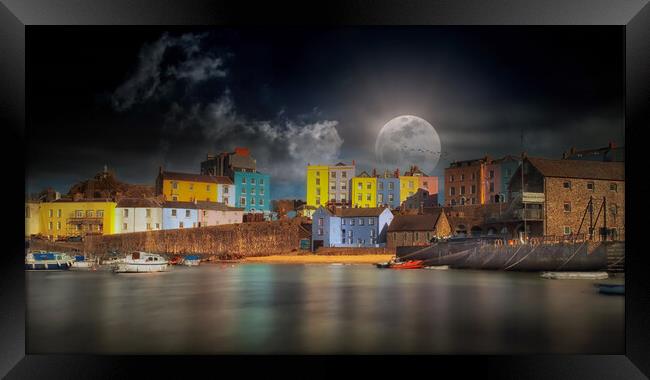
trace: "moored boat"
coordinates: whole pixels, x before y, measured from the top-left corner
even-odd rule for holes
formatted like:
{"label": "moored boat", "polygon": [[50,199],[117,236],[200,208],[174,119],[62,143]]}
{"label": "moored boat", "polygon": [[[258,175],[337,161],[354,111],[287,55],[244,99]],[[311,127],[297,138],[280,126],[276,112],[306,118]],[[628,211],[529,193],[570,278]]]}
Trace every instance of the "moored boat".
{"label": "moored boat", "polygon": [[189,255],[184,257],[182,264],[186,266],[199,266],[200,264],[200,257],[196,255]]}
{"label": "moored boat", "polygon": [[175,255],[169,260],[169,264],[172,265],[177,265],[181,263],[182,261],[182,257],[179,255]]}
{"label": "moored boat", "polygon": [[614,295],[624,295],[625,293],[624,288],[624,284],[596,284],[599,290],[599,293],[603,294]]}
{"label": "moored boat", "polygon": [[25,257],[25,270],[47,270],[51,271],[58,270],[66,270],[70,269],[74,261],[73,258],[64,253],[40,251],[29,253],[27,253]]}
{"label": "moored boat", "polygon": [[407,260],[409,261],[402,262],[398,262],[390,263],[389,267],[387,268],[392,269],[419,269],[424,267],[424,261],[422,260]]}
{"label": "moored boat", "polygon": [[127,255],[122,262],[118,262],[112,270],[116,273],[142,273],[163,272],[168,270],[169,263],[161,255],[139,251],[135,251]]}
{"label": "moored boat", "polygon": [[75,261],[71,264],[71,269],[76,270],[95,270],[98,264],[98,261],[81,255],[77,255],[76,257],[75,255]]}

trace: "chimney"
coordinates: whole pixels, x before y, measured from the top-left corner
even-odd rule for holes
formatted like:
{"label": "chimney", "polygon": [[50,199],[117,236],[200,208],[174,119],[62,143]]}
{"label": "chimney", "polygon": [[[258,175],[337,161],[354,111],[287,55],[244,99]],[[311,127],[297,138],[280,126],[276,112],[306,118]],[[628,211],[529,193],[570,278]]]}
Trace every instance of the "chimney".
{"label": "chimney", "polygon": [[373,168],[372,175],[372,177],[377,177],[377,173],[375,168]]}
{"label": "chimney", "polygon": [[395,171],[395,177],[398,178],[400,174],[399,169],[398,167]]}

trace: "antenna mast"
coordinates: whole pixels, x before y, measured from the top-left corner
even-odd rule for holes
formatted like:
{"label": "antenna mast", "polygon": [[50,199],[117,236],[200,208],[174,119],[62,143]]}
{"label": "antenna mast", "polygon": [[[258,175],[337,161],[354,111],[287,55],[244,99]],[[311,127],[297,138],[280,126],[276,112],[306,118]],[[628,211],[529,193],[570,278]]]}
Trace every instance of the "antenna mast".
{"label": "antenna mast", "polygon": [[526,208],[526,205],[524,201],[524,140],[523,129],[522,127],[520,136],[521,140],[521,147],[522,151],[521,164],[521,188],[523,216],[524,228],[523,236],[524,242],[526,242],[527,234]]}

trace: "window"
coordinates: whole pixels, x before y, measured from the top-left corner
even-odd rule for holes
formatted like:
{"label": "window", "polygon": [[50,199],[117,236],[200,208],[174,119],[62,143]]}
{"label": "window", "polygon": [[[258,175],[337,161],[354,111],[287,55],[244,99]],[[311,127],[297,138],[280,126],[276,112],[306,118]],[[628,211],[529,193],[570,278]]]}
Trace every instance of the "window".
{"label": "window", "polygon": [[255,198],[251,198],[251,206],[254,206],[256,203]]}
{"label": "window", "polygon": [[563,184],[563,188],[567,189],[571,189],[571,182],[569,181],[564,181]]}
{"label": "window", "polygon": [[185,210],[185,216],[186,218],[190,217],[190,210]]}
{"label": "window", "polygon": [[77,210],[76,209],[75,214],[77,218],[82,218],[84,214],[83,211],[84,210]]}
{"label": "window", "polygon": [[586,184],[588,190],[593,191],[595,187],[593,182],[588,182],[587,185]]}
{"label": "window", "polygon": [[346,201],[346,194],[341,194],[341,201]]}
{"label": "window", "polygon": [[336,193],[333,193],[333,192],[329,194],[330,201],[331,200],[336,200]]}
{"label": "window", "polygon": [[146,209],[146,217],[151,217],[151,209]]}
{"label": "window", "polygon": [[320,177],[320,172],[316,171],[315,175],[318,177]]}
{"label": "window", "polygon": [[450,206],[455,206],[456,204],[456,202],[453,198],[450,203],[452,205]]}
{"label": "window", "polygon": [[373,237],[374,237],[376,233],[374,229],[370,229],[370,236]]}
{"label": "window", "polygon": [[61,230],[61,223],[59,220],[57,223],[57,230]]}
{"label": "window", "polygon": [[25,218],[30,218],[31,216],[30,209],[27,205],[25,208]]}
{"label": "window", "polygon": [[251,188],[250,194],[253,195],[255,195],[255,188]]}
{"label": "window", "polygon": [[455,189],[456,188],[452,187],[450,189],[450,195],[453,196],[455,195]]}
{"label": "window", "polygon": [[[244,194],[246,194],[246,187],[242,187],[241,189],[241,193]],[[317,189],[317,193],[319,190],[320,189]]]}
{"label": "window", "polygon": [[124,209],[123,211],[123,215],[124,217],[128,217],[129,215],[128,211],[129,211],[128,209]]}
{"label": "window", "polygon": [[489,178],[492,179],[494,178],[494,170],[490,170],[489,173]]}
{"label": "window", "polygon": [[90,218],[92,218],[94,214],[93,210],[87,210],[86,212],[86,216]]}
{"label": "window", "polygon": [[394,190],[394,184],[393,182],[389,182],[388,187],[389,190]]}
{"label": "window", "polygon": [[316,185],[320,185],[320,179],[318,178],[316,178]]}
{"label": "window", "polygon": [[318,228],[318,235],[322,235],[321,236],[325,233],[324,232],[323,228]]}
{"label": "window", "polygon": [[362,184],[363,183],[359,182],[357,184],[357,188],[358,190],[362,190],[363,189]]}
{"label": "window", "polygon": [[347,187],[346,183],[341,183],[341,188],[342,190],[346,190],[347,188]]}
{"label": "window", "polygon": [[384,184],[381,180],[378,184],[378,189],[380,190],[384,190]]}
{"label": "window", "polygon": [[48,215],[50,218],[53,217],[53,210],[51,209],[49,210],[48,211]]}
{"label": "window", "polygon": [[381,203],[379,204],[383,203],[383,194],[379,193],[381,194],[378,194],[378,200],[377,198],[378,203]]}
{"label": "window", "polygon": [[241,184],[246,184],[246,179],[247,178],[243,177],[242,178]]}
{"label": "window", "polygon": [[53,222],[49,222],[48,225],[48,229],[51,230],[53,229]]}
{"label": "window", "polygon": [[368,182],[366,185],[366,189],[370,190],[372,187],[371,182]]}
{"label": "window", "polygon": [[206,217],[207,215],[207,211],[205,210],[202,211],[203,217]]}
{"label": "window", "polygon": [[316,204],[320,204],[321,203],[321,199],[320,198],[316,198],[315,202]]}
{"label": "window", "polygon": [[472,173],[471,178],[472,181],[476,179],[476,173]]}
{"label": "window", "polygon": [[419,232],[415,232],[415,240],[419,240]]}
{"label": "window", "polygon": [[364,224],[364,220],[363,218],[359,218],[359,226],[363,226]]}
{"label": "window", "polygon": [[371,201],[371,194],[367,194],[366,196],[366,200],[369,201]]}
{"label": "window", "polygon": [[184,228],[184,225],[182,221],[180,221],[179,224],[179,228]]}
{"label": "window", "polygon": [[618,192],[617,191],[617,184],[615,183],[610,183],[610,191]]}
{"label": "window", "polygon": [[564,211],[566,212],[570,212],[571,210],[571,203],[569,202],[564,202]]}
{"label": "window", "polygon": [[347,172],[342,172],[341,174],[342,178],[347,178]]}
{"label": "window", "polygon": [[224,193],[224,194],[228,194],[229,192],[229,185],[228,187],[227,185],[223,187]]}
{"label": "window", "polygon": [[240,204],[241,206],[245,206],[246,204],[246,197],[243,197],[243,195],[240,199]]}
{"label": "window", "polygon": [[409,189],[413,189],[414,188],[414,184],[413,181],[409,181],[408,183],[408,187]]}
{"label": "window", "polygon": [[172,209],[171,214],[172,217],[176,217],[177,215],[177,211],[176,209]]}
{"label": "window", "polygon": [[331,182],[330,189],[332,190],[336,190],[336,184],[335,182]]}
{"label": "window", "polygon": [[264,180],[265,179],[261,178],[259,180],[259,185],[264,185]]}
{"label": "window", "polygon": [[363,194],[358,194],[358,201],[362,201],[363,200],[362,195]]}
{"label": "window", "polygon": [[151,230],[151,223],[146,223],[146,228],[147,230]]}
{"label": "window", "polygon": [[348,237],[350,238],[350,242],[352,242],[353,235],[353,231],[351,230],[349,230],[348,233]]}
{"label": "window", "polygon": [[256,182],[255,178],[251,178],[250,180],[250,184],[255,185],[256,183]]}
{"label": "window", "polygon": [[460,181],[464,181],[464,174],[461,174],[460,177]]}
{"label": "window", "polygon": [[175,189],[179,188],[178,187],[178,183],[176,182],[172,182],[171,185],[172,183],[172,188]]}
{"label": "window", "polygon": [[570,235],[571,233],[571,227],[567,226],[564,226],[564,235]]}
{"label": "window", "polygon": [[450,182],[453,182],[454,181],[454,177],[452,174],[450,177]]}
{"label": "window", "polygon": [[333,171],[331,173],[331,178],[336,178],[337,176],[336,177],[336,173],[337,172]]}
{"label": "window", "polygon": [[353,226],[355,225],[355,220],[356,219],[352,218],[350,220],[350,225]]}
{"label": "window", "polygon": [[461,186],[460,189],[460,194],[463,195],[465,194],[465,186]]}
{"label": "window", "polygon": [[158,223],[156,223],[156,229],[159,229],[160,228],[160,224]]}
{"label": "window", "polygon": [[473,197],[471,199],[471,204],[476,204],[476,199],[477,198]]}
{"label": "window", "polygon": [[264,204],[264,200],[263,198],[259,198],[259,200],[258,204],[261,206],[265,205]]}
{"label": "window", "polygon": [[388,198],[389,202],[393,202],[394,200],[394,195],[393,193],[389,193]]}
{"label": "window", "polygon": [[494,182],[490,182],[489,186],[489,190],[490,192],[494,192]]}
{"label": "window", "polygon": [[97,210],[96,215],[98,217],[103,217],[104,213],[104,211],[102,210]]}
{"label": "window", "polygon": [[374,222],[374,218],[369,218],[368,220],[368,224],[370,225],[374,225],[375,224]]}
{"label": "window", "polygon": [[475,194],[476,192],[476,185],[472,185],[471,188],[471,194]]}
{"label": "window", "polygon": [[347,219],[343,218],[341,220],[342,225],[346,225],[346,220]]}
{"label": "window", "polygon": [[57,217],[61,217],[62,215],[62,211],[63,210],[59,209],[57,211]]}
{"label": "window", "polygon": [[129,224],[125,223],[123,225],[123,230],[127,230],[128,229],[128,225]]}

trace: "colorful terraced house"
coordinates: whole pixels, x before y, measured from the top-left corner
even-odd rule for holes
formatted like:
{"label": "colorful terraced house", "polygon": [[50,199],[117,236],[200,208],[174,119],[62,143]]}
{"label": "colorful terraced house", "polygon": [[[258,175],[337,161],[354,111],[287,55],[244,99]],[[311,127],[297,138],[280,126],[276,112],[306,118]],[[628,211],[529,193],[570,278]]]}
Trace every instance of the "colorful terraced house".
{"label": "colorful terraced house", "polygon": [[229,182],[227,178],[198,174],[163,171],[161,166],[156,182],[156,195],[162,195],[165,201],[184,202],[204,201],[217,202],[218,198],[218,193],[217,188],[219,183],[225,183]]}
{"label": "colorful terraced house", "polygon": [[352,191],[351,198],[353,207],[359,207],[368,208],[377,206],[377,178],[370,175],[364,171],[360,175],[353,178],[352,181]]}
{"label": "colorful terraced house", "polygon": [[90,234],[111,234],[115,233],[114,221],[115,214],[116,202],[109,199],[84,199],[80,200],[68,199],[58,199],[51,202],[44,202],[40,204],[40,233],[45,236],[52,239],[58,239],[68,237],[84,236]]}

